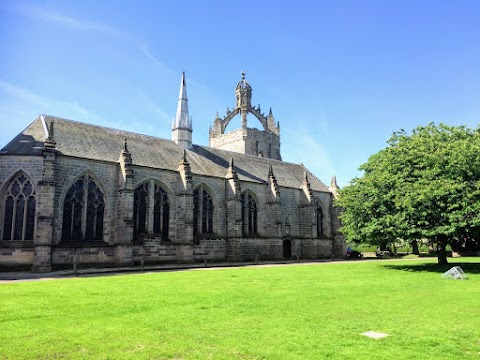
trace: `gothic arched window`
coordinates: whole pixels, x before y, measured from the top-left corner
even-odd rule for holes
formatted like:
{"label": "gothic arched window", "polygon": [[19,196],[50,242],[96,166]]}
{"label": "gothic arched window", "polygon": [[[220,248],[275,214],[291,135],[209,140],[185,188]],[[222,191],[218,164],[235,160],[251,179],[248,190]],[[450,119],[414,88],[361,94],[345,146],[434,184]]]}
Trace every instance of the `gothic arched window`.
{"label": "gothic arched window", "polygon": [[103,230],[105,203],[103,194],[93,178],[90,175],[86,174],[76,180],[67,193],[64,200],[63,213],[62,240],[71,241],[90,241],[103,239]]}
{"label": "gothic arched window", "polygon": [[252,195],[248,193],[244,193],[241,197],[242,201],[242,216],[243,228],[244,234],[250,235],[257,234],[257,217],[258,211],[257,204],[255,199]]}
{"label": "gothic arched window", "polygon": [[323,214],[321,204],[319,200],[317,200],[316,203],[316,211],[315,209],[316,219],[317,237],[319,238],[323,236]]}
{"label": "gothic arched window", "polygon": [[139,234],[160,234],[162,239],[168,239],[169,235],[169,219],[170,207],[166,191],[158,184],[152,180],[137,187],[134,192],[134,207],[133,211],[134,227],[134,239],[137,239]]}
{"label": "gothic arched window", "polygon": [[168,239],[169,231],[169,205],[167,193],[162,189],[159,185],[155,184],[154,189],[154,212],[153,229],[153,233],[161,233],[163,239]]}
{"label": "gothic arched window", "polygon": [[145,183],[134,190],[134,238],[136,238],[138,233],[146,233],[147,208],[148,196],[148,187],[149,183]]}
{"label": "gothic arched window", "polygon": [[33,240],[35,221],[35,209],[36,205],[35,190],[31,181],[21,172],[11,181],[5,193],[4,214],[3,240]]}
{"label": "gothic arched window", "polygon": [[213,213],[214,207],[212,198],[208,191],[201,185],[194,190],[193,207],[193,231],[194,239],[198,239],[199,234],[213,234]]}

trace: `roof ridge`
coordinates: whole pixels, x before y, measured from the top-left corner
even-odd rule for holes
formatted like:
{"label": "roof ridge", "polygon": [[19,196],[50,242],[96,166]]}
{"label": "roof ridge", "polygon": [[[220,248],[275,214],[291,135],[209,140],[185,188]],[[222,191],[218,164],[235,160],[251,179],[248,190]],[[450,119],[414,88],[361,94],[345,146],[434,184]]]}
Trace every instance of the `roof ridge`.
{"label": "roof ridge", "polygon": [[310,175],[312,176],[323,185],[327,187],[328,189],[328,186],[313,173],[306,167],[305,166],[302,162],[301,165],[309,174]]}
{"label": "roof ridge", "polygon": [[299,163],[288,162],[283,160],[273,159],[273,158],[254,156],[256,155],[245,154],[229,150],[222,149],[210,147],[204,145],[194,144],[194,146],[201,147],[205,149],[212,150],[228,154],[234,154],[237,156],[242,156],[255,159],[262,161],[269,162],[267,163],[273,162],[290,165],[303,166],[303,164]]}
{"label": "roof ridge", "polygon": [[40,114],[35,120],[41,116],[43,116],[46,118],[68,122],[74,123],[91,127],[94,127],[102,129],[111,130],[115,132],[119,132],[127,134],[138,135],[156,139],[158,140],[162,140],[170,142],[174,142],[173,141],[168,139],[156,136],[141,133],[132,131],[115,128],[112,127],[99,125],[76,120],[69,119],[51,115],[44,114]]}

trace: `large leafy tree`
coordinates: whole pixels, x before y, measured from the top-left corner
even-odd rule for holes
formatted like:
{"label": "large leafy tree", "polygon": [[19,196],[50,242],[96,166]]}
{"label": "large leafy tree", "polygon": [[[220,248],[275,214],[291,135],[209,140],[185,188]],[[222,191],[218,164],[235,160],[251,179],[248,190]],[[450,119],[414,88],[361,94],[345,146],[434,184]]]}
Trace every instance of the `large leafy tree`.
{"label": "large leafy tree", "polygon": [[337,205],[343,208],[341,217],[343,226],[342,230],[348,240],[353,240],[376,244],[391,242],[400,239],[415,242],[420,239],[427,239],[437,244],[439,263],[447,263],[445,247],[449,244],[478,239],[480,226],[480,129],[475,130],[462,126],[453,127],[442,124],[437,125],[433,124],[417,127],[410,135],[403,130],[394,133],[388,141],[387,147],[371,157],[359,168],[365,173],[362,177],[354,179],[348,186],[341,190]]}

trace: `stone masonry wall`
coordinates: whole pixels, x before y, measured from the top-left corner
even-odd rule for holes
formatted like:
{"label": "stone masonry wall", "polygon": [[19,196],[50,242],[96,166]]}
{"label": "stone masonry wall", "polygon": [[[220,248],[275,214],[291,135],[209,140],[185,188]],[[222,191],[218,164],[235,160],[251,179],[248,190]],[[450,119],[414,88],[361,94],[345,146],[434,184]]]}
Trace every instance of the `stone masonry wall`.
{"label": "stone masonry wall", "polygon": [[115,164],[98,161],[60,156],[57,155],[55,177],[56,184],[55,197],[54,201],[55,203],[53,238],[53,244],[61,243],[63,214],[63,204],[66,193],[78,178],[84,174],[87,173],[93,176],[104,195],[105,205],[103,241],[109,244],[115,244],[115,233],[114,229],[115,223],[115,212],[117,207],[118,181],[118,176],[119,166]]}
{"label": "stone masonry wall", "polygon": [[242,129],[237,129],[230,132],[223,134],[218,135],[215,137],[210,137],[210,147],[225,150],[241,153],[245,153],[245,148],[244,133]]}
{"label": "stone masonry wall", "polygon": [[291,240],[291,258],[296,258],[297,254],[301,258],[305,259],[332,258],[332,240],[326,239],[305,239],[287,238],[283,239],[273,238],[255,238],[232,238],[227,240],[227,259],[233,261],[251,261],[257,258],[260,260],[280,260],[284,259],[284,240]]}
{"label": "stone masonry wall", "polygon": [[4,265],[8,266],[15,265],[31,265],[34,261],[34,240],[22,241],[17,241],[3,240],[3,230],[4,208],[5,205],[4,196],[6,189],[10,183],[10,181],[19,171],[23,171],[33,182],[36,193],[38,190],[38,183],[41,181],[43,172],[43,156],[12,156],[0,155],[0,245],[0,266]]}
{"label": "stone masonry wall", "polygon": [[259,130],[255,128],[247,128],[246,133],[247,135],[245,139],[245,154],[281,160],[280,151],[280,138],[278,135]]}
{"label": "stone masonry wall", "polygon": [[[335,211],[332,207],[332,197],[330,193],[322,192],[313,192],[313,196],[321,202],[323,213],[323,238],[316,239],[315,219],[312,212],[313,207],[309,207],[304,191],[300,188],[279,188],[280,197],[272,200],[272,192],[267,183],[239,181],[242,193],[249,192],[257,199],[258,213],[258,233],[250,237],[229,237],[228,234],[235,234],[236,221],[226,221],[226,179],[192,174],[192,187],[190,191],[201,185],[212,195],[214,207],[213,216],[213,233],[207,238],[201,238],[198,244],[193,244],[193,239],[177,238],[177,216],[182,210],[178,205],[179,172],[141,167],[133,165],[133,190],[145,181],[153,180],[161,184],[168,195],[170,206],[169,242],[153,238],[144,240],[143,245],[133,245],[123,242],[120,246],[132,248],[134,261],[138,262],[142,258],[149,262],[164,262],[179,261],[179,254],[186,254],[186,246],[191,248],[190,261],[201,261],[206,258],[212,261],[231,260],[251,260],[257,257],[268,259],[283,259],[284,253],[283,240],[287,239],[291,241],[291,254],[313,259],[332,256],[332,251],[338,256],[343,254],[344,240],[338,232],[339,223]],[[116,263],[117,234],[122,233],[123,219],[118,215],[120,168],[118,164],[57,155],[55,163],[54,210],[53,230],[52,265],[57,266],[71,264],[75,254],[79,264],[112,264]],[[103,240],[105,244],[81,244],[76,249],[62,244],[63,201],[66,193],[77,178],[86,173],[90,174],[97,182],[105,197],[104,229]],[[3,224],[4,189],[8,180],[19,170],[23,171],[37,184],[42,179],[43,167],[43,156],[0,156],[0,218]],[[33,241],[17,244],[0,240],[0,264],[30,264],[34,262],[34,246]],[[238,198],[232,204],[238,208],[240,204]],[[179,253],[179,243],[185,244]],[[184,255],[182,262],[188,260]]]}

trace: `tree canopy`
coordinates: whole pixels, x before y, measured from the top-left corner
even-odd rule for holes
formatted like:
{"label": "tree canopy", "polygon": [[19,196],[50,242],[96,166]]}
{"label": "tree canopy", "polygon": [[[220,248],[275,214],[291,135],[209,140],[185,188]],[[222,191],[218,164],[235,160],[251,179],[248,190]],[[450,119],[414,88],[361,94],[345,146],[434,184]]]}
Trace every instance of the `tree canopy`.
{"label": "tree canopy", "polygon": [[342,230],[347,239],[376,244],[395,241],[401,239],[408,241],[427,239],[436,243],[439,250],[439,262],[446,263],[445,245],[475,239],[480,235],[480,129],[470,129],[464,126],[431,125],[419,126],[409,134],[403,130],[395,132],[387,142],[388,146],[372,156],[360,168],[364,173],[362,177],[356,178],[347,186],[341,190],[336,205],[342,207]]}

